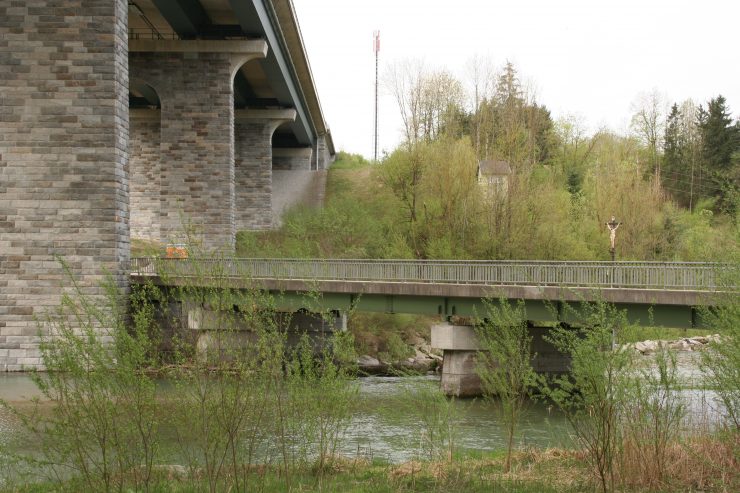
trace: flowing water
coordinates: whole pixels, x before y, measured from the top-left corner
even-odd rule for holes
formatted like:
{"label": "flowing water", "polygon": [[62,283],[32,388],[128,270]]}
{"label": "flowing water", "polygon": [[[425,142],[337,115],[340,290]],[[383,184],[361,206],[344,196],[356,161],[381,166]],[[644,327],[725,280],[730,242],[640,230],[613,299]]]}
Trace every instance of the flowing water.
{"label": "flowing water", "polygon": [[[424,456],[428,443],[423,420],[414,399],[402,398],[408,393],[418,391],[420,384],[429,391],[437,377],[367,377],[358,379],[359,389],[356,408],[339,451],[344,456],[399,462]],[[451,417],[452,429],[456,449],[487,451],[505,448],[504,430],[491,403],[481,399],[469,400],[451,400],[444,408]],[[520,428],[518,444],[537,447],[556,447],[570,445],[570,428],[562,414],[542,403],[533,402],[528,408]],[[715,421],[716,409],[712,392],[701,388],[702,374],[698,372],[696,354],[682,352],[679,357],[681,380],[688,383],[682,393],[691,415],[698,422]],[[42,397],[27,374],[0,374],[0,398],[17,405],[29,406],[33,397]],[[24,440],[19,425],[6,410],[0,408],[0,451],[33,452],[33,443]],[[175,392],[170,382],[162,381],[160,387],[162,393]],[[645,366],[650,368],[650,360],[646,357]]]}

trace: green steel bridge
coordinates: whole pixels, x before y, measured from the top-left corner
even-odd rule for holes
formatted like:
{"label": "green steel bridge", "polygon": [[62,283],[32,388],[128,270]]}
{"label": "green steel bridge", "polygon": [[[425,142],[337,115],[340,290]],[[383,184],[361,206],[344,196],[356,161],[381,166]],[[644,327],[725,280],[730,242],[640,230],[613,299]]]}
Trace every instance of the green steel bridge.
{"label": "green steel bridge", "polygon": [[573,311],[562,309],[566,303],[577,308],[584,303],[603,300],[625,309],[630,320],[642,325],[684,328],[703,326],[697,307],[714,304],[718,290],[723,292],[719,280],[725,265],[712,263],[674,262],[510,261],[394,260],[313,259],[181,259],[133,258],[130,262],[131,284],[152,283],[162,286],[218,287],[244,289],[256,288],[266,290],[274,295],[278,308],[284,310],[315,309],[344,311],[349,310],[453,316],[476,316],[484,313],[486,299],[524,300],[527,317],[531,322],[576,321],[567,319]]}

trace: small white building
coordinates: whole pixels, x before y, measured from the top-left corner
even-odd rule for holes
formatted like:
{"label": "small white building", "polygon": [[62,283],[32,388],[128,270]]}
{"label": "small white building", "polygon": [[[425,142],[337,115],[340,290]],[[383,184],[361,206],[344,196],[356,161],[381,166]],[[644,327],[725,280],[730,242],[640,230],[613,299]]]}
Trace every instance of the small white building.
{"label": "small white building", "polygon": [[478,184],[485,188],[488,194],[499,194],[504,195],[508,192],[509,178],[511,174],[511,168],[508,162],[497,160],[484,160],[479,162],[477,173]]}

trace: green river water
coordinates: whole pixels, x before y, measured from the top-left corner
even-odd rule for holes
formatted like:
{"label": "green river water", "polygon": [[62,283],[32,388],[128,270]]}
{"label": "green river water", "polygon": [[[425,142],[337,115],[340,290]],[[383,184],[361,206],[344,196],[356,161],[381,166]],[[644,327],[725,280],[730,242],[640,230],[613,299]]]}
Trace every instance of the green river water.
{"label": "green river water", "polygon": [[[423,456],[424,446],[423,426],[408,406],[414,406],[414,400],[400,399],[414,384],[435,379],[439,377],[365,377],[358,379],[359,389],[358,402],[338,452],[345,456],[392,462],[401,462]],[[455,426],[456,450],[485,451],[504,449],[504,430],[491,403],[481,399],[468,400],[455,400],[451,402]],[[519,445],[539,447],[559,447],[571,445],[571,430],[562,414],[543,403],[532,402],[521,425],[518,439]],[[689,410],[688,427],[692,419],[703,424],[714,419],[718,411],[712,393],[696,385],[702,378],[696,367],[696,355],[681,356],[681,375],[688,384],[682,394]],[[40,396],[29,375],[20,374],[0,374],[0,399],[19,405],[28,405],[31,399]],[[0,452],[34,454],[34,446],[7,411],[0,407]],[[163,380],[160,384],[160,393],[173,392],[173,386]],[[162,458],[166,463],[178,463],[177,453],[173,452]],[[164,443],[162,449],[176,450],[176,443]],[[169,440],[164,433],[162,440]]]}

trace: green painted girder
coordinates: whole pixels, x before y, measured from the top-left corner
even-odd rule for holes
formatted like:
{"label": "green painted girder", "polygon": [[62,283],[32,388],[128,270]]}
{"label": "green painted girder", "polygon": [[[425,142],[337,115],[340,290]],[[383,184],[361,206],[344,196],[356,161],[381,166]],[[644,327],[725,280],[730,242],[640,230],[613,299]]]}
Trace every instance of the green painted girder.
{"label": "green painted girder", "polygon": [[[276,308],[280,310],[300,310],[316,311],[335,310],[346,311],[351,309],[369,312],[420,314],[427,315],[477,317],[485,318],[487,312],[486,303],[499,303],[499,300],[489,300],[482,298],[463,298],[449,297],[382,295],[374,294],[357,295],[338,293],[307,294],[303,292],[272,292]],[[643,326],[660,326],[676,328],[702,328],[707,327],[695,307],[676,305],[653,305],[630,303],[615,303],[618,310],[624,310],[630,323]],[[564,307],[563,302],[551,302],[540,300],[524,300],[527,321],[542,323],[563,322],[575,325],[579,324],[578,314],[584,312],[584,302],[568,302],[568,308]],[[516,304],[519,300],[509,299],[507,303]]]}

